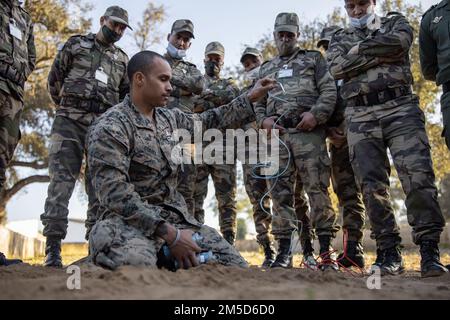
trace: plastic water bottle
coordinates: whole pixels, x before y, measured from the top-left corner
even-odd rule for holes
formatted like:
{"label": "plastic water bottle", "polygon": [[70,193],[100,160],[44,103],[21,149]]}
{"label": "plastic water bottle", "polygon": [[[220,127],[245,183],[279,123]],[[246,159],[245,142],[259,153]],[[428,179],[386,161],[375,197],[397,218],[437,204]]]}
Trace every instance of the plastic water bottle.
{"label": "plastic water bottle", "polygon": [[[166,245],[164,245],[161,250],[162,254],[158,254],[158,267],[160,268],[164,267],[171,271],[175,271],[179,269],[178,261],[175,260],[172,256],[169,247]],[[198,253],[196,256],[199,264],[206,264],[215,260],[216,258],[211,250],[204,252]],[[198,233],[194,233],[192,237],[193,241],[197,243],[200,247],[200,243],[204,238]]]}

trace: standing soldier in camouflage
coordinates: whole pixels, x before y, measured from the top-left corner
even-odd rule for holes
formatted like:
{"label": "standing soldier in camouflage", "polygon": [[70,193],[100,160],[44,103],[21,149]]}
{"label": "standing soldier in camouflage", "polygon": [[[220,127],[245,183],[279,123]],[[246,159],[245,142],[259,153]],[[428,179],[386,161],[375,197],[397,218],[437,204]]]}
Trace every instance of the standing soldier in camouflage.
{"label": "standing soldier in camouflage", "polygon": [[389,148],[406,196],[406,202],[408,221],[413,230],[412,234],[414,243],[420,245],[422,277],[439,276],[448,271],[440,262],[438,245],[445,222],[437,200],[437,192],[429,144],[425,128],[425,116],[420,108],[417,96],[412,93],[411,86],[413,82],[409,57],[409,52],[413,39],[413,30],[404,16],[395,12],[390,13],[385,17],[379,17],[375,12],[376,0],[345,0],[345,8],[350,18],[351,27],[336,32],[331,40],[328,56],[331,71],[336,80],[343,79],[344,83],[341,89],[341,94],[346,103],[345,115],[348,128],[347,136],[350,150],[350,159],[358,184],[362,191],[366,208],[377,244],[377,259],[375,265],[380,266],[382,274],[398,274],[404,271],[400,248],[401,241],[389,195],[390,164],[386,149]]}
{"label": "standing soldier in camouflage", "polygon": [[[216,198],[218,202],[219,216],[219,224],[222,235],[231,245],[234,245],[236,230],[236,219],[237,215],[236,202],[236,164],[206,164],[197,165],[197,175],[194,194],[195,203],[194,207],[195,217],[200,223],[204,223],[204,215],[203,204],[207,195],[208,187],[208,178],[210,173],[214,184]],[[201,95],[196,98],[196,111],[206,111],[229,103],[238,96],[239,90],[231,78],[226,79],[219,76],[224,63],[225,50],[222,44],[218,42],[210,42],[205,49],[205,78],[206,82],[205,89]],[[225,140],[222,146],[226,146]],[[225,161],[225,152],[223,160]]]}
{"label": "standing soldier in camouflage", "polygon": [[[361,194],[356,183],[355,176],[350,162],[348,142],[346,136],[346,127],[344,119],[345,103],[340,94],[340,90],[343,80],[336,81],[338,92],[338,96],[335,110],[327,124],[328,126],[327,132],[330,143],[330,147],[332,175],[332,182],[334,190],[339,200],[339,204],[342,209],[343,229],[348,232],[348,236],[346,246],[346,252],[338,256],[339,263],[346,267],[352,267],[354,262],[359,267],[363,268],[365,264],[364,259],[364,254],[362,245],[365,216],[365,209]],[[324,28],[321,34],[321,38],[316,46],[323,49],[325,55],[328,50],[330,41],[334,33],[341,28],[334,26]]]}
{"label": "standing soldier in camouflage", "polygon": [[[28,77],[34,69],[36,61],[36,52],[34,43],[33,26],[30,15],[21,7],[19,1],[15,0],[2,0],[0,4],[0,110],[0,128],[1,132],[0,141],[0,192],[5,186],[5,177],[6,169],[13,156],[16,147],[20,138],[20,120],[23,107],[24,84]],[[7,265],[20,263],[20,260],[10,260],[6,259],[2,252],[0,254],[0,265]]]}
{"label": "standing soldier in camouflage", "polygon": [[[66,237],[68,218],[68,204],[81,170],[84,155],[86,151],[85,138],[88,128],[94,119],[111,107],[121,101],[129,90],[129,83],[126,71],[128,60],[126,53],[117,47],[114,43],[120,40],[127,27],[131,29],[128,23],[128,12],[119,7],[115,6],[108,8],[100,20],[101,29],[97,34],[79,35],[71,37],[59,50],[48,77],[48,89],[53,100],[57,107],[56,116],[52,128],[49,155],[49,174],[51,179],[45,206],[45,212],[40,216],[44,227],[43,235],[47,237],[45,266],[61,267],[61,240]],[[89,201],[86,224],[87,231],[86,238],[95,222],[98,208],[98,202],[91,190],[90,179],[86,174],[85,183]]]}
{"label": "standing soldier in camouflage", "polygon": [[[168,105],[169,108],[177,108],[186,113],[193,113],[195,106],[194,96],[199,95],[203,92],[205,81],[204,77],[194,64],[185,61],[186,51],[190,48],[192,39],[194,39],[194,27],[192,21],[185,19],[177,20],[173,23],[171,31],[167,38],[168,42],[167,52],[164,56],[167,60],[172,68],[172,76],[171,83],[173,88]],[[195,209],[194,192],[197,173],[195,164],[183,164],[182,169],[179,173],[178,190],[185,199],[189,212],[194,216]]]}
{"label": "standing soldier in camouflage", "polygon": [[330,253],[332,240],[338,228],[335,224],[336,216],[331,204],[328,192],[330,181],[330,160],[327,152],[325,124],[333,112],[336,101],[336,89],[334,81],[330,74],[325,60],[320,52],[300,49],[297,44],[299,33],[299,21],[296,13],[281,13],[276,17],[274,35],[279,55],[261,66],[260,77],[267,77],[276,79],[280,85],[278,90],[272,93],[256,106],[258,126],[267,130],[280,129],[280,139],[286,144],[287,148],[280,147],[280,171],[286,170],[279,178],[269,182],[274,184],[271,195],[275,214],[273,220],[273,234],[279,242],[279,250],[272,267],[292,267],[292,242],[293,232],[296,228],[293,198],[296,173],[300,176],[310,200],[312,224],[319,238],[320,251],[324,258],[323,269],[337,268]]}
{"label": "standing soldier in camouflage", "polygon": [[[270,267],[274,261],[275,250],[272,244],[272,240],[270,236],[272,220],[270,205],[270,195],[267,195],[268,189],[267,180],[253,177],[254,166],[243,161],[243,175],[245,188],[248,196],[253,208],[253,215],[257,237],[257,241],[263,249],[265,257],[261,267]],[[312,237],[309,216],[309,208],[300,179],[298,177],[295,190],[295,210],[298,220],[302,221],[303,227],[300,234],[301,241],[305,263],[315,265],[315,260],[313,256]],[[245,70],[244,77],[246,85],[241,93],[244,93],[251,89],[256,82],[259,76],[260,67],[263,62],[263,58],[261,52],[257,49],[249,47],[244,50],[240,61]],[[257,130],[256,121],[245,125],[242,129],[246,131],[251,129]],[[249,153],[250,146],[246,146],[246,159],[249,159]],[[263,203],[260,200],[265,196]],[[257,170],[256,174],[261,174]]]}
{"label": "standing soldier in camouflage", "polygon": [[[246,145],[246,159],[242,162],[244,185],[251,204],[253,208],[253,217],[257,234],[257,241],[263,249],[265,258],[261,266],[265,268],[270,267],[275,260],[275,251],[270,234],[271,230],[272,218],[270,206],[270,196],[266,196],[263,202],[260,201],[268,192],[267,182],[263,179],[257,179],[252,176],[254,165],[248,164],[249,154],[251,146]],[[240,61],[244,69],[244,76],[245,86],[241,92],[243,94],[249,91],[254,85],[258,79],[259,75],[260,67],[263,62],[263,58],[261,52],[257,49],[248,47],[244,50]],[[256,123],[255,122],[243,125],[243,130],[247,131],[252,129],[257,130]],[[255,173],[260,174],[260,172]]]}
{"label": "standing soldier in camouflage", "polygon": [[441,98],[441,111],[443,115],[443,122],[444,130],[442,135],[445,139],[448,148],[450,149],[450,0],[443,0],[438,4],[431,7],[424,15],[421,23],[419,40],[420,42],[420,58],[423,76],[428,80],[435,81],[438,86],[442,85],[443,94]]}
{"label": "standing soldier in camouflage", "polygon": [[[261,98],[274,87],[274,81],[267,79],[260,80],[250,92],[235,99],[229,104],[218,108],[214,108],[200,114],[185,113],[177,109],[165,108],[171,93],[171,66],[160,54],[144,50],[133,57],[128,66],[128,72],[131,83],[130,95],[126,97],[124,101],[107,112],[91,127],[88,138],[88,162],[95,192],[100,202],[99,218],[90,235],[90,252],[93,262],[101,266],[112,269],[125,265],[157,267],[157,254],[165,242],[169,246],[171,254],[181,267],[186,269],[199,264],[195,253],[211,250],[219,264],[245,267],[249,266],[236,250],[212,228],[201,224],[188,212],[184,199],[177,190],[177,172],[180,166],[174,162],[172,152],[178,142],[173,139],[174,131],[181,127],[193,133],[194,121],[202,122],[202,129],[217,128],[223,129],[233,125],[242,125],[254,120],[254,113],[252,103]],[[194,242],[192,232],[197,232],[204,238],[200,241]]]}

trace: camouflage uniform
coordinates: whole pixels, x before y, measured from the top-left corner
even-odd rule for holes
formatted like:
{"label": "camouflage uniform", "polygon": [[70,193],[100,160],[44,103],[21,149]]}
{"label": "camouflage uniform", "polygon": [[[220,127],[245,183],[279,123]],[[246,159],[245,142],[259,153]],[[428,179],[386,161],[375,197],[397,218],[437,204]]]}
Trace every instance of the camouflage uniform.
{"label": "camouflage uniform", "polygon": [[435,81],[437,85],[442,85],[443,89],[443,94],[441,98],[441,109],[443,116],[443,120],[444,130],[442,135],[445,139],[448,148],[450,149],[450,2],[445,0],[431,7],[424,15],[421,23],[419,40],[420,42],[420,56],[422,71],[425,79]]}
{"label": "camouflage uniform", "polygon": [[[195,217],[199,222],[204,223],[204,215],[203,204],[207,194],[208,188],[208,178],[210,173],[214,184],[215,194],[218,202],[220,231],[225,235],[235,235],[236,231],[236,218],[237,214],[236,205],[236,164],[225,164],[225,157],[222,164],[202,164],[197,167],[197,175],[194,194],[195,204]],[[205,89],[202,95],[196,100],[196,104],[204,111],[224,105],[229,103],[238,96],[239,90],[231,78],[226,79],[220,78],[220,75],[210,76],[206,74],[205,77],[206,82]],[[224,57],[224,48],[219,42],[212,42],[206,47],[205,56],[209,54],[217,54]],[[204,143],[204,148],[209,144]],[[224,139],[224,147],[227,146]]]}
{"label": "camouflage uniform", "polygon": [[33,24],[29,15],[20,5],[19,1],[13,0],[8,0],[0,2],[0,24],[1,28],[0,37],[0,107],[1,111],[0,118],[0,191],[4,186],[6,169],[13,156],[16,147],[20,138],[20,130],[19,126],[23,107],[24,83],[34,69],[36,61],[36,52],[34,43],[33,28]]}
{"label": "camouflage uniform", "polygon": [[[167,52],[164,56],[169,63],[172,69],[172,76],[171,83],[173,90],[167,107],[170,109],[176,108],[187,113],[193,113],[195,105],[194,96],[202,93],[205,85],[205,79],[201,73],[194,64],[188,62],[181,59],[174,59]],[[178,187],[178,191],[182,194],[186,201],[189,213],[194,214],[194,192],[197,173],[196,166],[192,164],[183,164],[183,169],[179,172]],[[189,20],[176,20],[173,25],[171,33],[186,31],[193,35],[193,23]]]}
{"label": "camouflage uniform", "polygon": [[[88,128],[95,119],[109,108],[120,102],[129,91],[129,82],[127,74],[128,57],[124,51],[114,45],[106,46],[97,41],[95,34],[73,36],[61,47],[53,64],[48,77],[48,88],[51,96],[57,107],[56,116],[52,128],[49,153],[49,174],[51,179],[45,206],[45,213],[40,216],[44,227],[44,236],[64,239],[67,231],[68,204],[81,169],[84,155],[86,151],[85,140]],[[89,203],[86,224],[87,231],[86,239],[95,221],[98,203],[91,189],[90,178],[87,174],[85,180]],[[98,72],[102,72],[105,76],[101,78]]]}
{"label": "camouflage uniform", "polygon": [[[362,195],[358,188],[353,170],[350,162],[348,142],[347,142],[339,148],[330,143],[329,146],[331,162],[331,176],[334,191],[338,198],[340,207],[342,211],[343,229],[348,231],[348,241],[362,243],[363,231],[365,219],[365,210]],[[336,83],[338,91],[336,106],[334,111],[327,124],[328,128],[339,128],[342,132],[346,133],[345,117],[344,114],[346,105],[340,94],[340,91],[343,81],[339,79]],[[327,49],[330,41],[334,33],[341,28],[334,26],[324,28],[321,34],[321,38],[317,44],[318,49],[322,46]]]}
{"label": "camouflage uniform", "polygon": [[201,233],[205,238],[202,248],[213,250],[218,257],[218,262],[227,265],[248,266],[245,261],[233,247],[229,244],[214,230],[197,222],[188,211],[183,197],[177,190],[177,174],[179,166],[172,160],[172,151],[178,142],[171,137],[176,128],[183,128],[193,132],[194,121],[203,121],[203,129],[214,128],[222,128],[255,120],[252,105],[246,97],[239,97],[228,105],[210,110],[201,114],[188,114],[176,109],[159,108],[155,109],[155,123],[139,113],[128,96],[124,102],[113,108],[100,117],[89,133],[88,144],[88,162],[95,192],[100,202],[99,219],[90,236],[90,252],[94,262],[103,266],[138,265],[156,266],[155,256],[162,244],[161,240],[154,235],[157,226],[164,221],[172,223],[178,228],[187,228]]}
{"label": "camouflage uniform", "polygon": [[[377,17],[364,29],[350,28],[339,31],[333,36],[328,53],[330,69],[335,78],[345,80],[340,92],[347,104],[345,115],[348,126],[348,140],[350,151],[350,158],[358,184],[362,191],[365,205],[377,243],[378,249],[385,250],[398,246],[401,240],[390,201],[389,190],[390,166],[386,148],[389,148],[406,196],[408,221],[413,228],[413,239],[416,244],[426,240],[438,241],[444,222],[437,199],[437,190],[434,183],[435,178],[433,170],[428,139],[425,130],[425,117],[418,104],[418,98],[412,94],[411,87],[413,79],[410,69],[409,51],[413,38],[413,31],[408,22],[401,14],[392,13],[383,18]],[[358,43],[357,54],[348,54],[349,50]]]}
{"label": "camouflage uniform", "polygon": [[[281,146],[279,167],[283,170],[288,164],[289,152],[292,156],[288,169],[277,181],[272,192],[273,207],[276,214],[273,219],[273,233],[276,239],[290,239],[293,231],[296,226],[295,220],[293,195],[297,172],[300,177],[310,200],[312,224],[318,236],[327,236],[334,237],[337,230],[335,223],[336,217],[327,191],[330,181],[330,160],[328,155],[325,141],[326,137],[325,124],[333,111],[336,100],[336,88],[325,61],[320,52],[297,49],[293,54],[285,59],[278,56],[262,65],[259,76],[273,78],[282,83],[286,93],[279,91],[267,97],[260,103],[256,104],[255,110],[259,128],[266,117],[277,116],[281,118],[279,124],[290,130],[279,138],[288,146],[289,151]],[[301,120],[300,115],[304,112],[311,112],[316,118],[318,125],[313,131],[307,132],[298,131],[294,129]],[[276,97],[288,101],[288,103],[277,100]]]}

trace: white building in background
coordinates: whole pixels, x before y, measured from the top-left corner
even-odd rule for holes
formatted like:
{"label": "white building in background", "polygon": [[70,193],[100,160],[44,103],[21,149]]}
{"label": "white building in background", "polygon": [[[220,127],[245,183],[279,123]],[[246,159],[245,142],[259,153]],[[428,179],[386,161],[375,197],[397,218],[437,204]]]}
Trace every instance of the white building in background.
{"label": "white building in background", "polygon": [[[31,219],[29,220],[23,220],[13,221],[6,224],[6,228],[14,232],[16,232],[30,238],[34,238],[45,241],[45,237],[42,235],[43,229],[43,225],[39,219]],[[67,234],[66,238],[61,242],[66,243],[86,243],[85,236],[86,230],[85,225],[85,221],[81,219],[77,219],[69,218]]]}

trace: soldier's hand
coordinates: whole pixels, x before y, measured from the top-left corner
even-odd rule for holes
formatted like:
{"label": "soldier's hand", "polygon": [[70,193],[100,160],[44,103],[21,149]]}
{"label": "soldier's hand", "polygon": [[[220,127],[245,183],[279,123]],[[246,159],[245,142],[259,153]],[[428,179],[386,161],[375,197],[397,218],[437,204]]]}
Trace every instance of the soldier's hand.
{"label": "soldier's hand", "polygon": [[269,91],[275,88],[277,84],[277,81],[272,79],[266,78],[261,78],[263,79],[258,80],[251,90],[247,93],[247,96],[252,103],[259,101],[267,95]]}
{"label": "soldier's hand", "polygon": [[296,128],[297,130],[306,131],[312,131],[317,125],[317,120],[316,120],[314,115],[310,112],[305,112],[300,115],[300,116],[302,119]]}
{"label": "soldier's hand", "polygon": [[180,230],[180,237],[177,243],[172,247],[171,245],[170,250],[172,255],[177,261],[181,269],[188,269],[192,267],[195,267],[199,265],[199,263],[197,259],[196,254],[201,252],[201,249],[196,242],[192,240],[194,232],[190,230]]}
{"label": "soldier's hand", "polygon": [[[268,134],[272,134],[271,133],[273,129],[279,130],[281,134],[284,134],[286,129],[284,127],[274,123],[277,121],[277,117],[275,116],[265,118],[261,126],[263,130],[264,129],[267,130]],[[273,125],[275,124],[275,126]]]}
{"label": "soldier's hand", "polygon": [[332,145],[339,149],[340,148],[345,144],[347,140],[344,132],[338,128],[334,127],[327,129],[327,134],[330,141]]}

